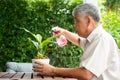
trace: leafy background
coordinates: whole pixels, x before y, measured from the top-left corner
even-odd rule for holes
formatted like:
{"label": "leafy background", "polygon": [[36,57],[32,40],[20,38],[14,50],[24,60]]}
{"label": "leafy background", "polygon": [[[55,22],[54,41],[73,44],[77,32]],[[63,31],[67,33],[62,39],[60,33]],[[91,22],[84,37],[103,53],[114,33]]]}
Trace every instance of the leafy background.
{"label": "leafy background", "polygon": [[[24,27],[34,33],[40,33],[43,37],[44,35],[44,39],[52,35],[50,33],[52,27],[57,25],[68,29],[68,30],[73,31],[73,23],[74,23],[72,15],[72,9],[78,4],[82,2],[80,0],[76,0],[72,2],[69,0],[0,0],[0,43],[1,44],[0,49],[0,65],[1,63],[0,71],[5,71],[6,69],[6,65],[5,67],[6,62],[12,61],[19,62],[31,62],[31,60],[36,54],[36,50],[34,47],[27,39],[29,35],[24,31],[19,28]],[[52,45],[48,46],[48,53],[46,53],[51,59],[51,64],[55,65],[56,66],[62,66],[66,67],[71,66],[77,66],[79,61],[79,57],[81,54],[81,49],[74,50],[78,48],[70,43],[68,43],[70,44],[63,48],[56,46],[58,45]],[[73,61],[74,59],[75,63]],[[78,57],[77,59],[75,58]]]}
{"label": "leafy background", "polygon": [[[52,35],[50,33],[52,27],[59,25],[57,26],[59,26],[67,29],[74,32],[73,23],[74,25],[74,20],[72,15],[72,11],[75,6],[82,3],[82,0],[0,0],[0,66],[0,71],[5,71],[6,69],[6,62],[12,61],[19,62],[31,62],[31,59],[35,56],[37,51],[36,50],[35,48],[28,40],[29,35],[19,28],[24,27],[32,32],[36,34],[39,33],[43,36],[44,36],[44,39]],[[64,47],[60,47],[56,45],[52,44],[48,46],[48,53],[45,54],[48,55],[51,60],[51,64],[55,66],[64,67],[78,67],[80,62],[79,63],[81,55],[82,56],[82,49],[70,43],[68,43],[68,45]],[[120,16],[118,12],[119,10],[119,6],[116,11],[109,10],[112,8],[107,8],[109,4],[107,6],[107,2],[106,2],[103,7],[101,11],[102,14],[101,15],[102,20],[101,22],[104,26],[107,31],[111,34],[112,34],[116,41],[120,49]],[[109,2],[109,1],[113,1],[111,0],[105,0]],[[113,0],[115,1],[117,0]]]}

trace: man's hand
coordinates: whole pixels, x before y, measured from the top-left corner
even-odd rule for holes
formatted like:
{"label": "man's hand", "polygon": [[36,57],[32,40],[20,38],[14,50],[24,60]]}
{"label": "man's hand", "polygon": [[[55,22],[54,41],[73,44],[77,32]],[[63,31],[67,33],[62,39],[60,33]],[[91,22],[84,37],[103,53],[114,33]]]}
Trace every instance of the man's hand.
{"label": "man's hand", "polygon": [[53,27],[52,30],[52,34],[55,35],[60,35],[62,32],[64,34],[65,29],[61,28],[57,26],[55,27]]}
{"label": "man's hand", "polygon": [[38,72],[40,75],[57,76],[71,77],[76,78],[82,80],[91,80],[95,75],[88,70],[84,68],[59,68],[51,66],[51,65],[36,61],[34,67],[33,65],[34,71]]}
{"label": "man's hand", "polygon": [[54,75],[53,71],[54,67],[48,64],[43,63],[38,61],[37,62],[36,60],[35,65],[33,65],[33,69],[36,73],[37,72],[42,75],[46,75],[53,76]]}

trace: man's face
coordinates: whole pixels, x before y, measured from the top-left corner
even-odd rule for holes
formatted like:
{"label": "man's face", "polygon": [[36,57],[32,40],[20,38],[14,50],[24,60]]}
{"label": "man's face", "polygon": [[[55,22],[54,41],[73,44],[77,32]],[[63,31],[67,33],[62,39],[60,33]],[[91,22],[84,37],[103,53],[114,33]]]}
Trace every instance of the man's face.
{"label": "man's face", "polygon": [[75,29],[78,35],[82,37],[85,37],[85,35],[88,30],[88,23],[87,18],[82,16],[80,18],[80,16],[76,14],[74,17],[75,19],[75,26],[74,24],[75,28]]}

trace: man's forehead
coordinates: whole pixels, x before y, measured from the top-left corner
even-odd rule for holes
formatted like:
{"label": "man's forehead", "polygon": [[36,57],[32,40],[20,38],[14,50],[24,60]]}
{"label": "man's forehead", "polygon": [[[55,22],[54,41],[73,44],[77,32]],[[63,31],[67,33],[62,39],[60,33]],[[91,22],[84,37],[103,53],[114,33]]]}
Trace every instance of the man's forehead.
{"label": "man's forehead", "polygon": [[76,18],[80,17],[80,15],[76,13],[74,14],[74,18]]}
{"label": "man's forehead", "polygon": [[85,17],[83,16],[78,15],[80,14],[75,14],[74,17],[74,19],[80,19]]}

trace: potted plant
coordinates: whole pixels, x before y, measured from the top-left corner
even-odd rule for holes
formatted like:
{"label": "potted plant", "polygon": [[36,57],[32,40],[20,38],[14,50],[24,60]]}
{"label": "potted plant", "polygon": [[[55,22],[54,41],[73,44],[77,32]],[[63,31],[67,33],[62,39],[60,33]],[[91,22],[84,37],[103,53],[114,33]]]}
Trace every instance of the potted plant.
{"label": "potted plant", "polygon": [[46,38],[48,39],[42,40],[42,36],[39,34],[35,34],[24,28],[23,28],[25,31],[34,37],[34,40],[33,40],[30,38],[28,38],[34,45],[37,50],[37,54],[35,58],[33,59],[32,60],[33,65],[35,60],[36,61],[37,59],[37,61],[41,61],[41,62],[49,64],[50,59],[46,56],[45,55],[46,49],[48,48],[45,48],[48,44],[53,43],[55,42],[51,40],[54,40],[52,39],[56,37],[57,36],[53,36]]}

